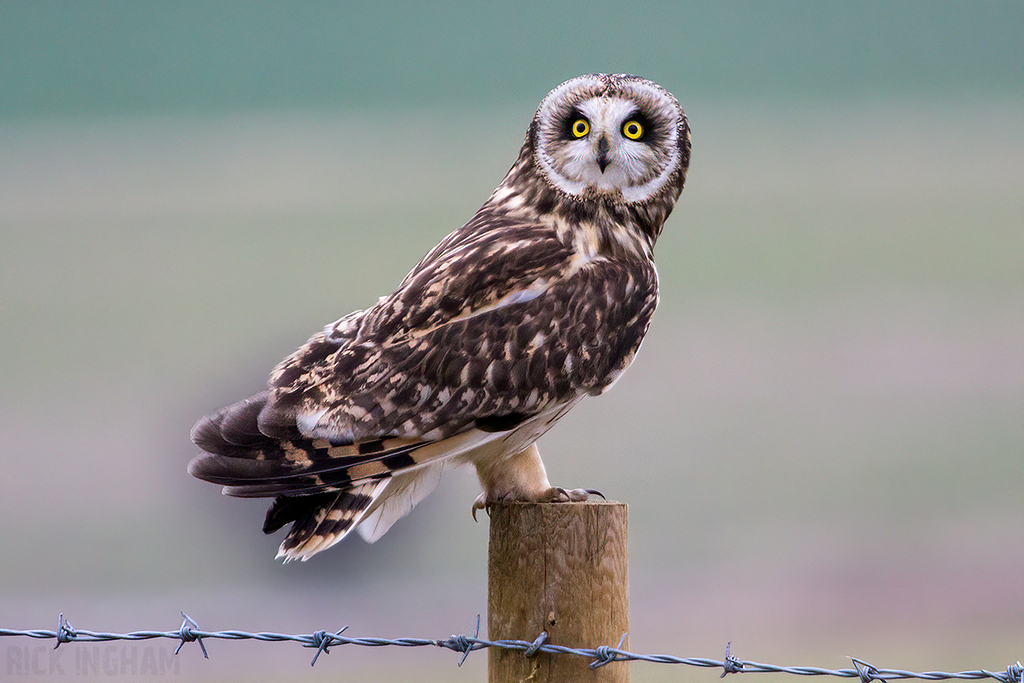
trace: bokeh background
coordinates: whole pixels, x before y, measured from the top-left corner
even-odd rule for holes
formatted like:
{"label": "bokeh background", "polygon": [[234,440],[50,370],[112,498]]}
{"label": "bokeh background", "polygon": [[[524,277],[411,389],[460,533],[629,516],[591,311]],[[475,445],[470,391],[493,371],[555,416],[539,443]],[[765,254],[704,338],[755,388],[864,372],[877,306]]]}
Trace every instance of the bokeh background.
{"label": "bokeh background", "polygon": [[[693,127],[693,159],[687,186],[657,248],[663,300],[642,352],[613,392],[581,405],[540,442],[553,482],[594,488],[631,505],[631,649],[722,659],[727,640],[741,659],[843,668],[851,655],[886,668],[999,670],[1024,657],[1024,5],[1019,2],[411,3],[3,2],[0,15],[0,628],[54,628],[60,611],[78,628],[113,631],[178,628],[183,609],[203,627],[304,633],[350,625],[349,635],[444,637],[469,632],[486,606],[486,522],[474,524],[468,512],[478,490],[472,471],[452,473],[435,494],[373,547],[355,538],[303,565],[274,563],[277,542],[259,533],[266,502],[229,499],[185,474],[191,424],[203,414],[261,389],[272,366],[326,323],[389,292],[427,249],[473,214],[511,165],[539,99],[567,77],[594,71],[638,72],[677,94]],[[161,674],[186,680],[483,680],[487,658],[433,650],[335,648],[310,670],[311,653],[294,645],[213,642],[207,662],[192,644]],[[82,678],[72,645],[60,649],[62,670],[21,671],[15,660],[50,642],[3,639],[0,678]],[[633,681],[711,681],[718,672],[637,663]],[[154,678],[131,659],[148,655],[131,645],[114,652],[118,679]]]}

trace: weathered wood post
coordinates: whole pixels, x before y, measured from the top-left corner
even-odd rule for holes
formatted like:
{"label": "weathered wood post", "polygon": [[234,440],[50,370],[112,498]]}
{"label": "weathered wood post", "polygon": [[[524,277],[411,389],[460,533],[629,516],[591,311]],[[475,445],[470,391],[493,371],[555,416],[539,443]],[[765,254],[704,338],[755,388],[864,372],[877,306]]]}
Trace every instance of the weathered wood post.
{"label": "weathered wood post", "polygon": [[[511,503],[494,505],[490,512],[488,579],[488,636],[490,640],[511,639],[531,641],[543,631],[548,633],[547,643],[579,648],[615,647],[628,629],[627,505],[619,502],[587,502],[569,503]],[[629,662],[613,662],[592,670],[589,666],[592,660],[574,656],[539,653],[528,659],[522,651],[488,648],[489,683],[549,683],[602,682],[629,683]]]}

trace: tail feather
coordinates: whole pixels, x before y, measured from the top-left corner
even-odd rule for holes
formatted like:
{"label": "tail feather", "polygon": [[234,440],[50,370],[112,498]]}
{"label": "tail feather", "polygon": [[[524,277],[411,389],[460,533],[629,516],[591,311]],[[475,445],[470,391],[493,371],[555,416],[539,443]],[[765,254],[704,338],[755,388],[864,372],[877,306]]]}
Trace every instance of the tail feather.
{"label": "tail feather", "polygon": [[202,418],[192,430],[192,441],[204,451],[190,462],[188,470],[195,477],[221,485],[225,494],[244,497],[275,497],[264,524],[264,532],[271,533],[292,524],[277,556],[286,560],[306,559],[340,541],[355,527],[369,543],[376,540],[435,488],[445,462],[502,436],[501,432],[473,428],[435,442],[388,436],[358,443],[335,443],[323,438],[311,439],[297,434],[283,440],[277,433],[292,433],[283,428],[267,435],[263,417],[269,396],[266,391]]}
{"label": "tail feather", "polygon": [[[281,544],[276,557],[287,562],[295,560],[306,561],[309,557],[338,543],[354,528],[358,525],[367,511],[379,497],[388,484],[387,480],[364,483],[339,493],[310,496],[284,497],[286,507],[295,513],[295,520],[291,529]],[[280,497],[268,513],[268,523],[281,502]],[[288,522],[283,520],[277,528]]]}
{"label": "tail feather", "polygon": [[287,524],[292,523],[298,526],[304,526],[312,511],[318,508],[333,506],[340,496],[340,492],[328,492],[318,494],[289,496],[278,496],[268,510],[266,516],[262,530],[266,534],[270,534],[279,530]]}
{"label": "tail feather", "polygon": [[407,514],[430,493],[436,488],[445,465],[444,461],[435,463],[414,472],[398,474],[390,479],[385,495],[369,510],[356,528],[360,536],[368,543],[374,543],[389,530],[392,525]]}

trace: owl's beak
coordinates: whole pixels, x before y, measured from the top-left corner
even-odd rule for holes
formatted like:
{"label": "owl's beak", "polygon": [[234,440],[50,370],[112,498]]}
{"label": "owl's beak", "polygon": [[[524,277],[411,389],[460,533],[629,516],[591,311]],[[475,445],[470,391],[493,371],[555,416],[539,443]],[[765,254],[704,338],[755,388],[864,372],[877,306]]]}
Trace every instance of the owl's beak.
{"label": "owl's beak", "polygon": [[603,135],[598,139],[597,152],[597,164],[603,174],[609,162],[608,157],[609,145],[606,137]]}

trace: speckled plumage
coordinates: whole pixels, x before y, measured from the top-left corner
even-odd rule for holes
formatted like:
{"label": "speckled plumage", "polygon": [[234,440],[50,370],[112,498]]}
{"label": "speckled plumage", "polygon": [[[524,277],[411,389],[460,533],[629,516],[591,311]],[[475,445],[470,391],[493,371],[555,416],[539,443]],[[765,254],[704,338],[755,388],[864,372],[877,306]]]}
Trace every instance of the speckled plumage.
{"label": "speckled plumage", "polygon": [[276,497],[263,529],[268,533],[292,522],[278,557],[303,560],[337,542],[354,528],[374,541],[432,489],[445,466],[474,463],[484,487],[483,500],[558,500],[566,493],[549,485],[534,441],[583,397],[604,392],[631,362],[646,332],[659,295],[652,248],[683,187],[691,143],[686,119],[675,98],[657,85],[634,76],[602,75],[580,76],[559,86],[542,101],[514,166],[477,214],[428,253],[391,295],[326,327],[273,370],[267,391],[205,417],[193,428],[192,439],[204,452],[188,466],[192,475],[224,486],[228,495]]}

